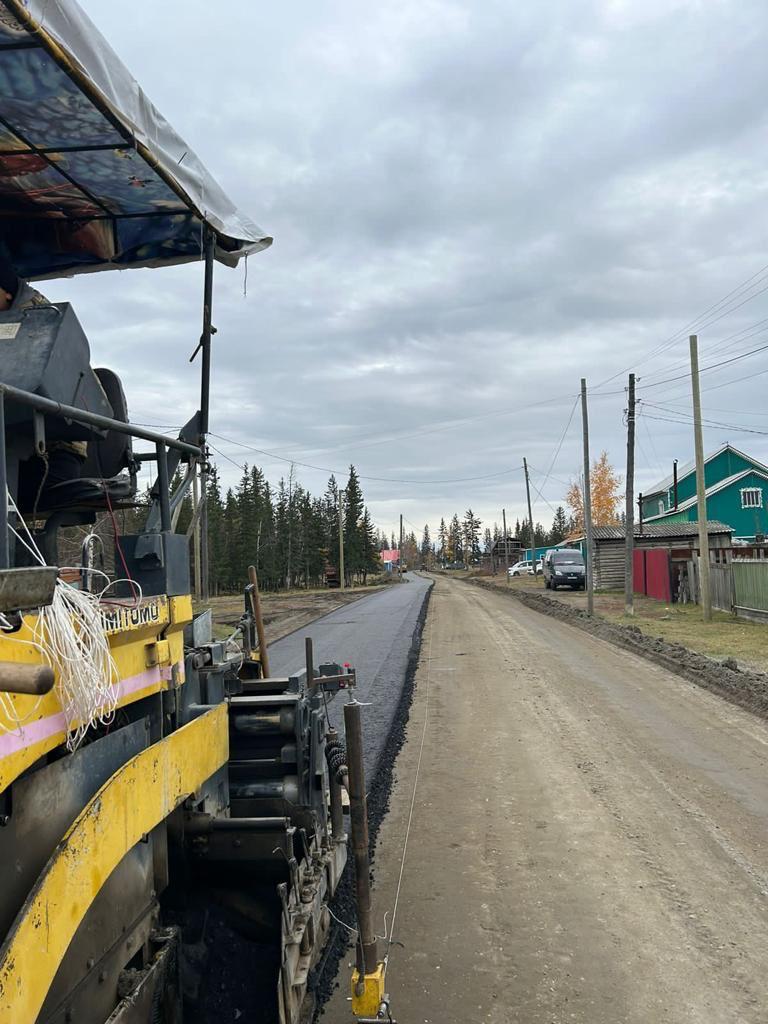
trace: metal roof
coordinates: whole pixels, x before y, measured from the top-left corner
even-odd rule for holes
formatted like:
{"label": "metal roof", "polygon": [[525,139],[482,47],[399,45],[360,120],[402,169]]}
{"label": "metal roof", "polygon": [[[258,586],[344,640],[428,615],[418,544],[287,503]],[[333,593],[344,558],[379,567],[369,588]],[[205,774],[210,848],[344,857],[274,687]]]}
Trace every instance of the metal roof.
{"label": "metal roof", "polygon": [[[757,460],[736,448],[729,443],[725,443],[717,449],[705,456],[704,461],[705,465],[726,450],[731,450],[745,459],[768,471],[768,468]],[[668,491],[674,485],[674,474],[668,476],[648,490],[643,492],[643,498],[651,498],[658,494]],[[678,468],[678,482],[695,472],[695,461],[691,461]]]}
{"label": "metal roof", "polygon": [[187,144],[179,137],[150,101],[75,0],[0,0],[0,215],[7,254],[21,277],[37,279],[110,269],[177,264],[202,258],[204,225],[215,233],[215,259],[234,267],[241,256],[266,248],[273,240],[237,209]]}
{"label": "metal roof", "polygon": [[[649,537],[669,538],[698,536],[698,522],[681,522],[651,523],[645,522],[642,528],[636,523],[634,527],[634,538]],[[593,536],[595,540],[625,540],[626,532],[625,527],[621,525],[593,527]],[[707,533],[732,533],[732,527],[718,521],[707,521]]]}

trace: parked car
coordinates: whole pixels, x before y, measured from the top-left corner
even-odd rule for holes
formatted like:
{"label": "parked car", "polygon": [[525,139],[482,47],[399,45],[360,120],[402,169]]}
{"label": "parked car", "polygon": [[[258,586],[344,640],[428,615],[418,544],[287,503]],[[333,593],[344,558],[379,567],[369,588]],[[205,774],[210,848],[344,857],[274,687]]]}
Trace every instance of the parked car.
{"label": "parked car", "polygon": [[[517,577],[523,575],[534,575],[532,564],[530,560],[525,559],[518,562],[508,568],[508,575],[511,577]],[[542,564],[540,560],[537,560],[535,573],[539,575],[542,571]]]}
{"label": "parked car", "polygon": [[556,590],[560,586],[569,586],[572,590],[586,589],[586,569],[582,552],[575,549],[554,549],[548,551],[544,559],[543,571],[546,589]]}

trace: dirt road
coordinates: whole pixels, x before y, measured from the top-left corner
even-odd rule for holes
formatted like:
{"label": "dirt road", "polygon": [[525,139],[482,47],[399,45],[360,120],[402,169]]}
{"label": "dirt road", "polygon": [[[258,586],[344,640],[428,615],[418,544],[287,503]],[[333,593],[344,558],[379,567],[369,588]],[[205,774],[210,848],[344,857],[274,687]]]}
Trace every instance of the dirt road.
{"label": "dirt road", "polygon": [[[394,1015],[404,1024],[464,1024],[481,1021],[535,1024],[683,1024],[763,1024],[768,1018],[768,725],[695,686],[600,641],[492,593],[442,578],[436,581],[427,620],[408,739],[398,761],[390,812],[382,827],[375,867],[378,918],[392,909],[419,757],[421,762],[394,936],[388,975]],[[337,1024],[350,1019],[344,970],[325,1018]]]}

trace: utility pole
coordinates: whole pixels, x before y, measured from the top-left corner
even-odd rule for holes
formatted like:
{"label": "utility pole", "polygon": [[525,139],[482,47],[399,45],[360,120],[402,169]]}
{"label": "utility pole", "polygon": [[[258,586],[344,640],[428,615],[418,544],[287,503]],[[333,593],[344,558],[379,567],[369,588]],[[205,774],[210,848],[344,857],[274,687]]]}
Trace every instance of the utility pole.
{"label": "utility pole", "polygon": [[398,561],[399,577],[399,581],[402,582],[403,574],[402,564],[403,560],[403,515],[400,513],[399,522],[399,557]]}
{"label": "utility pole", "polygon": [[634,458],[635,436],[635,374],[630,372],[628,390],[626,486],[625,537],[625,614],[632,616],[634,612],[633,568],[634,538]]}
{"label": "utility pole", "polygon": [[701,415],[701,400],[700,395],[697,336],[692,334],[689,338],[690,351],[696,471],[698,529],[699,535],[699,587],[704,622],[711,621],[712,614],[711,603],[709,557],[709,542],[708,538],[704,456]]}
{"label": "utility pole", "polygon": [[344,545],[343,526],[343,492],[340,487],[338,490],[338,510],[339,532],[339,585],[341,590],[345,589]]}
{"label": "utility pole", "polygon": [[583,493],[583,508],[586,539],[586,560],[587,614],[592,617],[594,611],[593,541],[591,504],[589,437],[586,379],[581,378],[581,394],[583,437],[584,476]]}
{"label": "utility pole", "polygon": [[506,575],[506,583],[509,584],[510,577],[508,572],[509,566],[508,543],[508,539],[505,509],[502,509],[503,528],[504,556]]}
{"label": "utility pole", "polygon": [[536,562],[535,555],[535,538],[530,492],[529,476],[526,457],[523,459],[526,487],[530,537],[531,551],[531,561],[535,580],[535,566]]}

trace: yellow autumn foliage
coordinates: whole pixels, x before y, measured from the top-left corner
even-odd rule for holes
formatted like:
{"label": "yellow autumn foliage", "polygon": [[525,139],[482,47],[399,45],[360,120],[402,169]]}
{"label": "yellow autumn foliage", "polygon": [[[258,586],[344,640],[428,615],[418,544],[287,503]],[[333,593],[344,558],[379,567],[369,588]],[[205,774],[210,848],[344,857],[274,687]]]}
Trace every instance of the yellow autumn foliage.
{"label": "yellow autumn foliage", "polygon": [[[619,521],[619,512],[622,500],[620,488],[623,481],[609,462],[607,451],[602,451],[600,455],[593,463],[590,474],[590,482],[592,521],[594,526],[614,525]],[[581,481],[573,480],[570,485],[565,499],[573,515],[577,532],[584,532],[583,494]]]}

